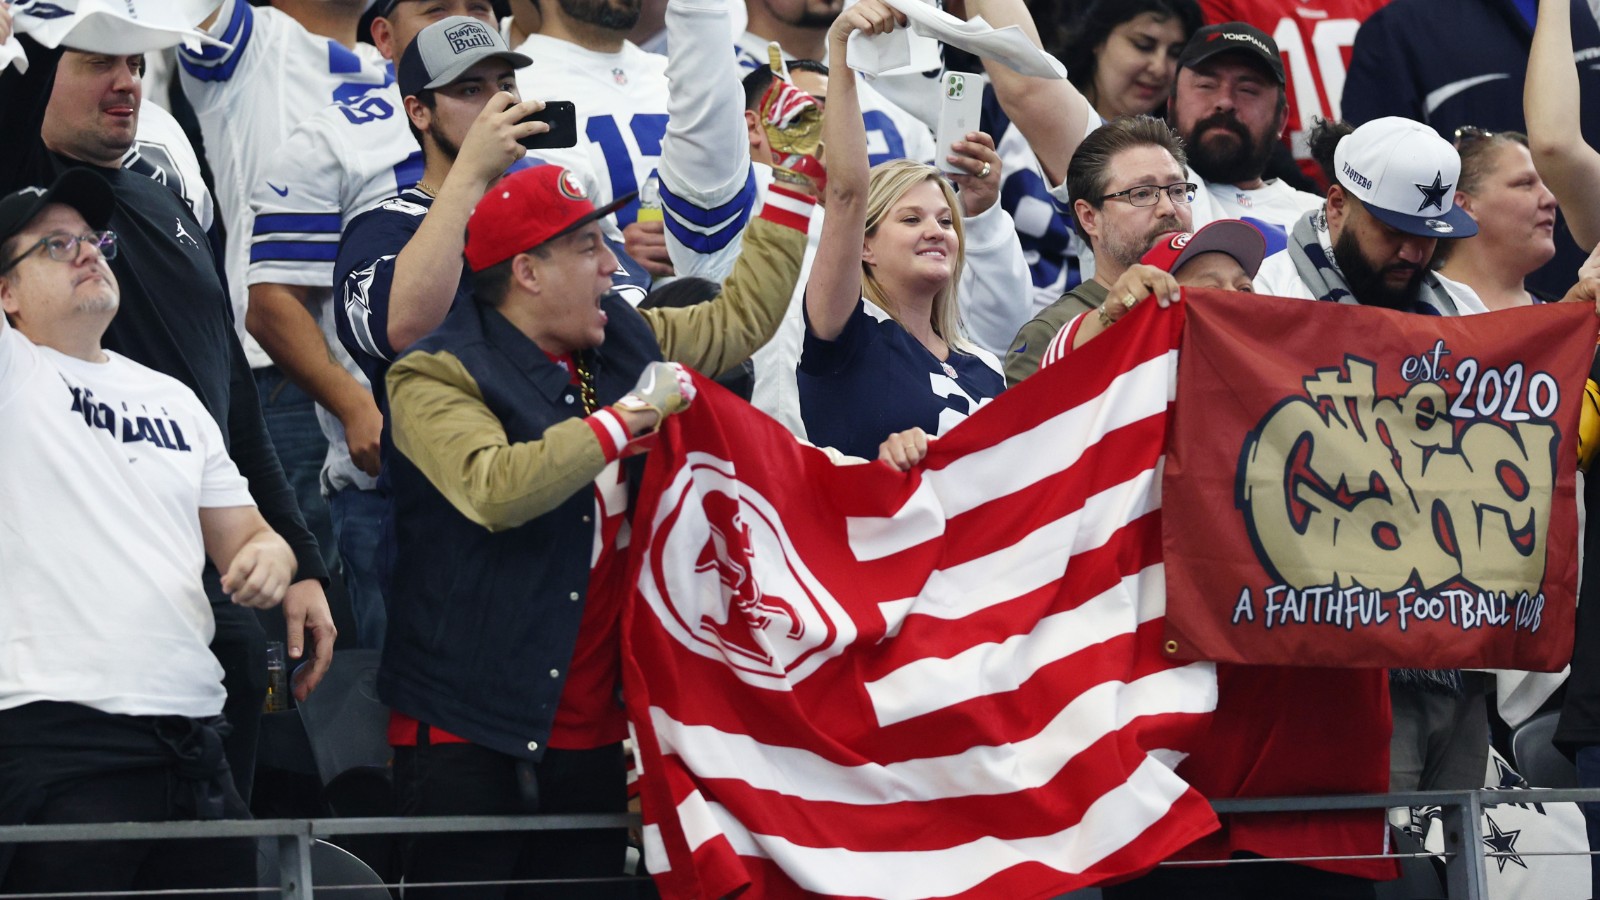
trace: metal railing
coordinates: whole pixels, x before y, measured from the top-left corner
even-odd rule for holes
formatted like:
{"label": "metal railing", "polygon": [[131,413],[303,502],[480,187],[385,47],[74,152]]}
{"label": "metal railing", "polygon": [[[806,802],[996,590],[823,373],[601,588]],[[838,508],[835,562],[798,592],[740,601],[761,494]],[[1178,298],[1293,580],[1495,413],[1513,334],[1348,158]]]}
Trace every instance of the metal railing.
{"label": "metal railing", "polygon": [[[278,895],[286,900],[310,900],[314,896],[311,867],[311,845],[316,839],[342,835],[360,835],[600,829],[638,825],[637,814],[573,814],[569,815],[331,818],[0,826],[0,844],[54,841],[231,838],[277,838]],[[1446,845],[1442,854],[1387,854],[1384,858],[1419,856],[1444,859],[1446,896],[1452,900],[1486,900],[1486,860],[1507,854],[1484,849],[1482,809],[1501,804],[1600,802],[1600,788],[1582,789],[1529,789],[1407,792],[1403,793],[1215,800],[1212,806],[1221,814],[1382,809],[1397,807],[1440,807]],[[273,888],[218,888],[213,893],[235,895],[269,893]],[[1164,866],[1249,863],[1236,860],[1165,862]],[[1301,861],[1331,857],[1305,857]]]}

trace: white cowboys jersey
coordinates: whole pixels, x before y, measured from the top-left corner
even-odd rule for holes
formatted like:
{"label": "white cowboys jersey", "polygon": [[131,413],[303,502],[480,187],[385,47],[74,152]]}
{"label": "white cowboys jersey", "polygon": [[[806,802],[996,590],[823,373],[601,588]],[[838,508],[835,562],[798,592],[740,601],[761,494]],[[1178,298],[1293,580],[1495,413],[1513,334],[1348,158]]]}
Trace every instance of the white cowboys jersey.
{"label": "white cowboys jersey", "polygon": [[[545,100],[566,100],[575,103],[579,141],[575,148],[537,151],[546,162],[569,168],[591,182],[597,206],[640,189],[656,171],[667,126],[668,84],[665,73],[666,59],[626,42],[619,53],[594,52],[568,41],[532,34],[516,49],[534,60],[532,65],[516,71],[521,97]],[[638,219],[637,199],[616,212],[617,227],[625,227]]]}
{"label": "white cowboys jersey", "polygon": [[695,275],[719,282],[730,274],[740,248],[742,232],[754,210],[757,190],[748,147],[748,131],[743,113],[744,97],[739,81],[742,73],[735,58],[728,55],[729,13],[727,0],[702,0],[693,5],[670,4],[664,18],[669,41],[681,51],[669,57],[666,71],[673,88],[669,108],[669,128],[659,165],[660,197],[669,253],[677,275]]}
{"label": "white cowboys jersey", "polygon": [[250,203],[254,215],[247,282],[308,286],[330,292],[340,232],[353,217],[417,183],[423,171],[422,152],[408,129],[398,88],[391,83],[348,102],[325,107],[298,125],[264,167],[253,188]]}
{"label": "white cowboys jersey", "polygon": [[[326,107],[296,127],[259,176],[251,198],[252,223],[247,283],[287,284],[312,288],[311,305],[333,357],[365,387],[367,381],[338,340],[331,309],[333,270],[342,230],[354,217],[417,183],[424,168],[421,151],[408,129],[398,88],[391,84],[349,102]],[[341,422],[319,406],[317,415],[331,444],[323,478],[337,488],[348,482],[367,489],[372,482],[349,461]]]}
{"label": "white cowboys jersey", "polygon": [[392,81],[387,63],[371,44],[359,44],[353,49],[308,31],[292,17],[269,6],[253,7],[244,0],[224,0],[208,33],[232,47],[204,46],[194,50],[179,47],[179,62],[183,87],[194,108],[204,136],[226,232],[226,270],[237,326],[252,366],[267,366],[271,361],[244,329],[253,216],[250,201],[264,168],[277,154],[294,127],[314,112],[338,101],[358,102],[367,91]]}

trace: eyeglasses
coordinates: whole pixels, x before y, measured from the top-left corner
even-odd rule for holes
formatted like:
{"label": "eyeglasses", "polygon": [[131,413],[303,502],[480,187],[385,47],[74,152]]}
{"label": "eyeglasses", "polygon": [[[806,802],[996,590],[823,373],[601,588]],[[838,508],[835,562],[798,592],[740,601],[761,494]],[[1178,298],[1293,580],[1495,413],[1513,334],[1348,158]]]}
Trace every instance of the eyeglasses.
{"label": "eyeglasses", "polygon": [[1475,141],[1492,139],[1496,136],[1496,132],[1469,125],[1464,125],[1455,129],[1453,136],[1453,143],[1458,149],[1467,143]]}
{"label": "eyeglasses", "polygon": [[1100,202],[1118,198],[1123,199],[1134,207],[1150,207],[1158,204],[1163,192],[1173,204],[1189,204],[1193,201],[1197,188],[1196,183],[1180,182],[1163,186],[1153,185],[1141,185],[1102,196]]}
{"label": "eyeglasses", "polygon": [[1,268],[0,275],[8,272],[41,247],[45,248],[51,259],[62,262],[72,262],[77,256],[80,243],[85,243],[95,248],[105,260],[115,259],[117,252],[117,235],[111,231],[92,231],[80,235],[54,234],[41,239]]}

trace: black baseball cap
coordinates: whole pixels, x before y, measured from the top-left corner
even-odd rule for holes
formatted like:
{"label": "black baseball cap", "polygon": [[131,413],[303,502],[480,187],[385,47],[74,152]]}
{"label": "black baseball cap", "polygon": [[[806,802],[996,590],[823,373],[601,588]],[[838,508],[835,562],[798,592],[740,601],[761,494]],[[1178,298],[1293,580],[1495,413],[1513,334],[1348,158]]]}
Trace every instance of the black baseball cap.
{"label": "black baseball cap", "polygon": [[1281,86],[1286,84],[1285,70],[1276,42],[1264,32],[1246,23],[1234,21],[1204,27],[1196,31],[1181,53],[1178,62],[1179,68],[1189,68],[1221,53],[1234,52],[1244,53],[1266,66]]}
{"label": "black baseball cap", "polygon": [[50,203],[60,203],[77,210],[93,230],[103,230],[108,224],[115,205],[114,196],[108,182],[89,168],[75,167],[63,172],[49,188],[33,187],[23,188],[0,199],[0,242],[6,241],[21,231]]}

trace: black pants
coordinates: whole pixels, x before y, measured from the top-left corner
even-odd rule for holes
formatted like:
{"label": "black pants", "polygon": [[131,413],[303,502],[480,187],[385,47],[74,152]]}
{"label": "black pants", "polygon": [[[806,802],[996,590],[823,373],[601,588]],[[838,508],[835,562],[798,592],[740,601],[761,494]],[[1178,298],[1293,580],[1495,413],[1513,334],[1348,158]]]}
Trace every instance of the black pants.
{"label": "black pants", "polygon": [[1120,885],[1102,888],[1104,900],[1298,900],[1375,900],[1375,881],[1324,871],[1297,864],[1280,862],[1248,862],[1224,866],[1183,866],[1159,868],[1142,877]]}
{"label": "black pants", "polygon": [[[69,704],[37,703],[0,713],[0,794],[0,822],[38,824],[159,821],[250,817],[232,783],[214,724],[173,717],[113,716]],[[79,841],[13,844],[0,849],[0,894],[247,887],[256,883],[255,841],[246,837],[194,840]]]}
{"label": "black pants", "polygon": [[[248,809],[253,785],[262,710],[266,692],[266,635],[255,610],[235,605],[230,602],[218,603],[211,605],[217,627],[210,649],[224,671],[223,683],[226,694],[223,715],[231,729],[224,739],[225,752],[238,793]],[[216,579],[209,565],[206,570],[208,579]]]}
{"label": "black pants", "polygon": [[[584,751],[549,750],[537,764],[474,745],[444,744],[396,749],[394,768],[399,816],[589,813],[620,813],[626,810],[625,766],[620,744]],[[404,866],[407,900],[418,898],[570,898],[586,900],[632,897],[633,888],[625,883],[463,887],[428,890],[409,887],[416,883],[526,879],[620,878],[623,874],[626,828],[597,830],[416,835],[407,844]]]}

